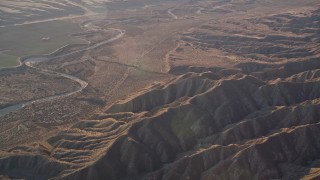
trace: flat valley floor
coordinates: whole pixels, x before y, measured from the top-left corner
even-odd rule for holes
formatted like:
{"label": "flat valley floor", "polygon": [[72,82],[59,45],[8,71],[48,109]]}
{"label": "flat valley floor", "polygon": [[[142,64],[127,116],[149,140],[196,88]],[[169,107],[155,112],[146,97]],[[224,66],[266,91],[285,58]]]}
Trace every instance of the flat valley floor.
{"label": "flat valley floor", "polygon": [[[20,65],[14,68],[0,69],[0,110],[21,105],[17,110],[3,114],[0,119],[0,178],[55,179],[205,179],[320,179],[320,140],[318,134],[320,127],[320,3],[316,0],[304,1],[264,0],[196,1],[165,1],[161,3],[145,0],[107,2],[106,6],[108,10],[100,9],[98,14],[81,14],[74,6],[68,7],[74,16],[35,24],[40,26],[47,24],[79,24],[79,28],[74,26],[66,28],[68,40],[57,35],[59,43],[79,43],[64,47],[50,54],[44,55],[39,51],[32,50],[34,56],[22,58]],[[1,49],[11,48],[1,43]],[[82,9],[86,10],[88,6],[83,4]]]}

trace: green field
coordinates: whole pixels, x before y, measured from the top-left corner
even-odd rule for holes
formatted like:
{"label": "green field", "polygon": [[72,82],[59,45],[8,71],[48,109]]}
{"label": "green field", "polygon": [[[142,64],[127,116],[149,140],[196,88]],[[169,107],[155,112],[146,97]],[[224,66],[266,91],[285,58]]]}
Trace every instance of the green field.
{"label": "green field", "polygon": [[[0,68],[3,67],[14,66],[18,64],[17,59],[22,56],[40,54],[46,54],[50,53],[59,48],[67,44],[76,43],[85,43],[86,41],[76,37],[71,37],[70,34],[82,31],[78,24],[62,21],[52,21],[48,22],[26,25],[20,26],[16,26],[0,28],[0,50],[7,50],[0,55]],[[50,40],[41,40],[46,37],[50,37]]]}
{"label": "green field", "polygon": [[0,68],[7,67],[11,67],[19,65],[18,58],[19,57],[4,54],[0,54]]}

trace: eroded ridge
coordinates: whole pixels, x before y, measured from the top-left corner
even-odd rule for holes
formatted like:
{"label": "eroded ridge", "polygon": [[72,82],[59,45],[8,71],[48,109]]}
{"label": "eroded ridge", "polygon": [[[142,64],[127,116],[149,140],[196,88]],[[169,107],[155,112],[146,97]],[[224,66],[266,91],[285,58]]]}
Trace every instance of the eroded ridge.
{"label": "eroded ridge", "polygon": [[311,12],[311,14],[292,14],[288,13],[279,15],[274,15],[262,18],[249,18],[242,22],[232,18],[218,22],[214,21],[201,26],[201,27],[189,32],[184,33],[182,40],[193,45],[193,47],[204,50],[214,49],[218,49],[231,54],[235,54],[238,56],[266,62],[275,62],[291,60],[311,58],[319,55],[319,29],[320,9]]}
{"label": "eroded ridge", "polygon": [[[40,179],[196,179],[210,180],[215,179],[315,179],[320,177],[320,143],[319,139],[320,123],[320,67],[318,42],[319,36],[319,26],[309,31],[282,28],[277,36],[236,33],[227,37],[206,34],[204,39],[197,33],[187,35],[181,38],[193,45],[197,43],[201,48],[206,40],[223,38],[224,51],[248,58],[252,58],[253,61],[238,62],[231,67],[175,65],[168,72],[177,76],[155,84],[149,88],[118,101],[110,106],[105,112],[94,115],[90,119],[80,121],[67,130],[61,132],[44,141],[17,147],[1,152],[0,165],[0,173],[15,178]],[[317,10],[303,17],[278,15],[262,19],[258,24],[264,24],[271,19],[285,17],[285,27],[293,27],[301,21],[318,21],[319,11]],[[307,30],[314,23],[306,23]],[[275,42],[274,47],[270,47],[271,39]],[[214,46],[220,43],[214,42],[207,43]],[[284,32],[293,32],[285,37]],[[297,53],[302,51],[308,54]],[[277,63],[268,63],[272,60]]]}
{"label": "eroded ridge", "polygon": [[189,69],[190,72],[179,76],[166,83],[156,85],[149,90],[140,93],[113,105],[104,113],[95,115],[92,119],[79,122],[70,129],[50,138],[44,143],[18,147],[14,148],[7,152],[8,156],[1,159],[1,170],[7,173],[14,172],[15,168],[27,169],[25,173],[36,172],[33,176],[40,177],[44,176],[48,177],[85,179],[100,178],[116,179],[128,177],[166,179],[184,178],[197,179],[232,179],[236,174],[244,178],[256,178],[260,179],[302,177],[313,169],[317,169],[317,159],[320,155],[318,150],[320,146],[317,139],[317,133],[320,129],[319,121],[320,113],[320,63],[307,60],[304,64],[313,63],[313,70],[304,69],[297,61],[294,67],[299,67],[293,75],[286,67],[293,63],[285,63],[281,69],[282,78],[264,80],[253,73],[245,74],[242,70],[219,69],[215,68]]}

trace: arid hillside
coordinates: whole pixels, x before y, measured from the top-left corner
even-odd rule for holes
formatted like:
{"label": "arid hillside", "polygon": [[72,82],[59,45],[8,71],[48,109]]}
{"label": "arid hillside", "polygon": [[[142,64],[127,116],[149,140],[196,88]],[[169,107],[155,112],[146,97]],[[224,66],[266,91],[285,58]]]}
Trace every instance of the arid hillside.
{"label": "arid hillside", "polygon": [[[12,135],[1,134],[0,143],[3,147],[0,151],[0,174],[4,178],[44,179],[145,180],[234,180],[255,179],[259,180],[280,179],[320,179],[320,2],[296,0],[291,2],[283,0],[233,0],[229,1],[192,1],[144,7],[122,13],[114,10],[110,15],[117,18],[96,21],[84,27],[94,27],[94,31],[88,31],[83,34],[87,40],[91,40],[93,45],[82,49],[68,49],[55,57],[55,61],[44,61],[34,65],[33,71],[47,69],[52,73],[73,76],[62,81],[73,81],[75,76],[88,83],[87,86],[70,96],[50,102],[42,102],[5,116],[0,122],[10,124],[0,129]],[[82,109],[86,112],[86,116],[72,116],[67,123],[56,124],[55,122],[42,123],[42,116],[37,117],[31,116],[25,117],[32,108],[36,109],[49,104],[73,107],[78,111]],[[90,106],[88,97],[103,103]],[[41,130],[49,132],[41,138],[34,138]],[[71,91],[77,87],[74,82],[64,91]],[[23,137],[28,133],[33,134],[32,140]],[[61,87],[55,85],[56,81],[52,78],[52,83],[61,92]],[[65,112],[72,113],[72,109],[60,108]],[[17,127],[20,135],[13,135]],[[49,92],[44,92],[38,96],[46,96]],[[37,130],[24,131],[24,127]],[[114,3],[120,7],[124,2]],[[33,118],[31,123],[27,118]],[[107,42],[110,37],[113,41]]]}

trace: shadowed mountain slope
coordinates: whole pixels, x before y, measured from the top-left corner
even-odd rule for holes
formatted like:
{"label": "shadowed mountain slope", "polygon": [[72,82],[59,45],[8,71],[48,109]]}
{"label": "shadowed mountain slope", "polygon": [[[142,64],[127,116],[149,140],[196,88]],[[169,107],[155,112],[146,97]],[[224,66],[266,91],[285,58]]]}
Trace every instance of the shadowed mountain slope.
{"label": "shadowed mountain slope", "polygon": [[[224,32],[223,23],[236,23],[230,20],[214,26],[208,23],[181,35],[181,40],[200,49],[218,49],[231,54],[252,60],[243,62],[238,61],[232,67],[212,66],[193,66],[189,64],[173,65],[170,70],[173,78],[157,83],[110,105],[104,112],[93,115],[90,119],[78,121],[69,129],[52,136],[45,141],[15,147],[1,152],[0,163],[0,173],[12,178],[41,179],[107,179],[113,180],[126,179],[167,180],[188,179],[192,180],[233,179],[257,179],[261,180],[276,179],[319,179],[320,175],[320,83],[319,38],[319,10],[314,10],[302,16],[283,14],[270,16],[256,20],[250,19],[245,22],[270,28],[280,28],[276,35],[249,34],[242,32]],[[216,31],[221,31],[219,36]]]}
{"label": "shadowed mountain slope", "polygon": [[[225,75],[222,70],[217,71],[191,72],[173,79],[165,83],[158,84],[125,100],[120,101],[111,106],[105,113],[95,115],[94,120],[85,120],[78,123],[69,130],[62,132],[43,143],[13,148],[8,152],[8,156],[0,159],[2,172],[14,177],[56,178],[77,179],[126,179],[130,177],[134,179],[234,179],[244,179],[299,178],[308,173],[310,169],[318,168],[316,159],[320,158],[319,150],[320,146],[317,133],[320,129],[319,121],[320,115],[320,78],[319,69],[306,71],[302,65],[294,74],[281,79],[263,80],[253,74],[238,73]],[[17,168],[26,170],[17,174]],[[11,156],[10,153],[18,153],[22,155]]]}

